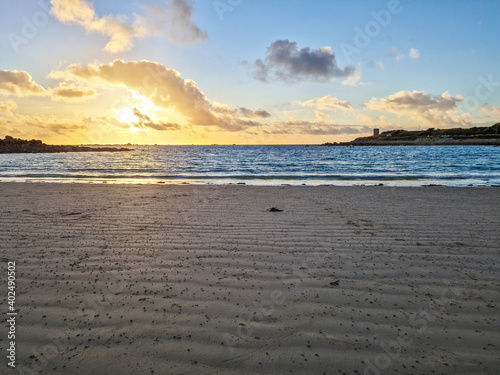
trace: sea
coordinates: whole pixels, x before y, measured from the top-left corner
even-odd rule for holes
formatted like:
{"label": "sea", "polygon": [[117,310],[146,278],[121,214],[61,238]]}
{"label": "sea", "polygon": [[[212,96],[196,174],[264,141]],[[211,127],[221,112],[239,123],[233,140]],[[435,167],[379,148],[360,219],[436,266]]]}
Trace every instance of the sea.
{"label": "sea", "polygon": [[387,146],[365,147],[338,147],[286,145],[222,145],[194,146],[131,146],[132,152],[97,152],[30,154],[0,154],[0,181],[37,182],[149,184],[155,183],[176,184],[226,184],[269,185],[327,185],[348,186],[363,185],[406,186],[410,187],[436,185],[451,186],[500,187],[500,147],[486,146]]}

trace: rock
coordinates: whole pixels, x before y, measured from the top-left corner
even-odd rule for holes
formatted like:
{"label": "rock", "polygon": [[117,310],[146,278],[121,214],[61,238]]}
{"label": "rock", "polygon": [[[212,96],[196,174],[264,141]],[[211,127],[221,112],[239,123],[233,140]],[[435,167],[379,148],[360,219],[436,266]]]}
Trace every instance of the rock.
{"label": "rock", "polygon": [[73,152],[114,152],[131,151],[133,149],[112,147],[91,147],[79,146],[57,145],[48,145],[39,140],[25,140],[14,138],[10,136],[5,136],[5,138],[0,140],[0,154],[7,153],[50,153]]}

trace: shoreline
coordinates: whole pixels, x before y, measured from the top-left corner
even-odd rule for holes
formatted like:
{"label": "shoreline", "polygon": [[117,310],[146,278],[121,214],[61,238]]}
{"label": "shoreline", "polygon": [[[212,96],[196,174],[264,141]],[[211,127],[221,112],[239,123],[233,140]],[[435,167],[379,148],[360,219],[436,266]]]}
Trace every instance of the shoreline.
{"label": "shoreline", "polygon": [[302,181],[295,183],[282,183],[278,184],[268,183],[269,184],[250,182],[213,182],[190,180],[186,181],[180,180],[128,180],[124,179],[116,180],[107,179],[97,180],[83,180],[71,179],[54,181],[46,180],[47,181],[40,180],[28,181],[25,177],[18,180],[4,180],[0,179],[0,185],[5,184],[32,184],[55,185],[91,185],[98,186],[102,185],[135,186],[198,186],[221,187],[227,186],[266,187],[273,187],[277,188],[288,187],[294,187],[298,188],[311,187],[344,188],[375,188],[379,187],[404,189],[405,188],[413,189],[435,187],[462,189],[489,188],[488,189],[500,188],[500,184],[494,183],[490,185],[483,183],[469,184],[471,183],[464,183],[455,185],[440,183],[436,180],[420,181],[415,181],[411,180],[414,184],[408,184],[408,181],[383,181],[363,182],[355,183],[342,181],[342,183],[306,183]]}
{"label": "shoreline", "polygon": [[[408,368],[417,373],[492,374],[498,370],[498,332],[492,328],[498,319],[500,259],[498,234],[500,195],[497,190],[437,187],[427,189],[362,187],[287,186],[139,185],[0,183],[0,253],[3,263],[1,275],[6,281],[7,261],[15,261],[18,318],[16,341],[18,369],[27,373],[62,374],[197,373],[201,374],[324,373],[406,373]],[[0,350],[7,351],[6,328],[0,327]],[[270,207],[278,207],[283,212],[267,212]]]}

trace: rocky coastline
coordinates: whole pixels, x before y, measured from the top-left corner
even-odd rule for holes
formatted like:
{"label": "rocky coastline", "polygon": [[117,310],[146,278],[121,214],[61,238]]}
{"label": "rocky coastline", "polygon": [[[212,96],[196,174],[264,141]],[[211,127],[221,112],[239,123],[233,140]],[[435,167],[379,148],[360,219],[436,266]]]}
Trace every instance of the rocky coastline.
{"label": "rocky coastline", "polygon": [[500,136],[498,132],[500,128],[500,122],[490,127],[478,127],[462,129],[463,128],[449,129],[436,129],[432,128],[422,131],[391,130],[378,134],[378,129],[374,129],[374,136],[360,137],[348,142],[336,142],[323,144],[323,146],[345,146],[349,147],[358,146],[440,146],[444,145],[455,146],[470,146],[475,145],[500,146]]}
{"label": "rocky coastline", "polygon": [[121,147],[92,147],[84,146],[62,145],[48,145],[39,140],[25,140],[14,138],[10,136],[6,136],[4,139],[0,139],[0,154],[17,153],[55,153],[78,152],[117,152],[134,151],[132,149]]}
{"label": "rocky coastline", "polygon": [[325,146],[392,146],[440,146],[444,145],[453,146],[466,146],[479,145],[500,146],[500,138],[477,138],[479,139],[465,138],[462,139],[458,138],[419,138],[411,140],[407,139],[394,139],[388,140],[375,137],[362,137],[349,142],[329,143],[322,144]]}

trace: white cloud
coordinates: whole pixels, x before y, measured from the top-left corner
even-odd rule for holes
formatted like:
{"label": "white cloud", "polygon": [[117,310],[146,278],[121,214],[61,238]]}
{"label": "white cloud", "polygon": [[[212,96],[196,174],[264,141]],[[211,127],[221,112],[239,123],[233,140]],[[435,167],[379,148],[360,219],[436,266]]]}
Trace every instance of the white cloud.
{"label": "white cloud", "polygon": [[342,82],[342,85],[347,86],[355,87],[356,86],[365,86],[373,84],[370,82],[361,82],[361,69],[359,65],[358,65],[353,74],[347,78],[347,79]]}
{"label": "white cloud", "polygon": [[[130,61],[116,60],[110,64],[70,65],[66,71],[51,72],[50,77],[69,81],[73,80],[91,82],[99,85],[125,87],[138,93],[145,98],[150,99],[155,106],[166,109],[172,109],[184,117],[189,125],[215,126],[230,131],[242,130],[248,127],[259,125],[256,121],[245,119],[251,111],[253,117],[267,117],[267,113],[245,109],[243,117],[241,111],[231,109],[223,104],[211,104],[206,96],[196,85],[194,81],[181,78],[180,73],[155,62],[147,61]],[[145,123],[153,123],[144,118]]]}
{"label": "white cloud", "polygon": [[395,58],[398,61],[404,58],[406,56],[400,52],[396,47],[393,47],[392,49],[388,51],[388,56]]}
{"label": "white cloud", "polygon": [[45,89],[41,86],[35,82],[33,80],[31,75],[24,71],[16,71],[0,70],[0,95],[2,92],[8,95],[12,94],[16,96],[41,95],[45,95],[46,93]]}
{"label": "white cloud", "polygon": [[351,110],[353,109],[351,105],[348,101],[342,101],[335,97],[331,96],[324,96],[324,97],[312,99],[301,103],[299,103],[303,106],[311,107],[315,107],[320,110],[330,110],[333,108],[344,110]]}
{"label": "white cloud", "polygon": [[420,57],[420,53],[418,49],[412,48],[411,48],[409,52],[409,57],[413,59],[416,59]]}
{"label": "white cloud", "polygon": [[406,116],[410,118],[424,123],[433,127],[455,127],[459,126],[464,127],[470,126],[469,118],[469,114],[459,115],[456,104],[464,99],[459,96],[453,98],[447,91],[438,97],[424,92],[418,91],[409,92],[407,91],[401,91],[385,98],[379,99],[373,98],[363,106],[367,108],[381,112],[387,112],[394,113],[400,116]]}
{"label": "white cloud", "polygon": [[74,23],[81,26],[88,32],[98,32],[111,38],[104,48],[105,52],[116,53],[130,50],[133,46],[133,38],[145,36],[147,32],[144,26],[143,20],[138,16],[133,24],[129,24],[125,16],[111,16],[99,17],[96,13],[92,4],[84,0],[51,0],[52,7],[51,12],[58,20],[64,23]]}
{"label": "white cloud", "polygon": [[384,70],[385,68],[384,64],[381,62],[373,60],[369,60],[368,65],[372,68],[380,70]]}
{"label": "white cloud", "polygon": [[190,0],[171,0],[162,5],[145,4],[148,18],[135,14],[133,21],[129,21],[127,17],[120,15],[110,15],[102,17],[98,16],[92,3],[85,0],[51,0],[52,7],[51,12],[58,20],[64,23],[73,23],[81,26],[88,32],[97,32],[110,37],[109,41],[103,49],[108,52],[117,53],[132,50],[135,38],[140,38],[152,33],[161,34],[165,32],[171,40],[180,43],[192,42],[197,39],[206,40],[208,35],[199,29],[192,20],[193,7]]}
{"label": "white cloud", "polygon": [[279,123],[271,124],[265,124],[267,125],[263,130],[265,134],[298,134],[321,135],[347,135],[368,133],[372,131],[368,126],[362,125],[344,125],[331,122],[323,121],[290,120]]}
{"label": "white cloud", "polygon": [[153,33],[160,35],[166,35],[172,41],[180,44],[191,43],[197,40],[203,41],[208,40],[207,32],[200,29],[192,20],[193,8],[191,0],[172,0],[160,5],[150,4],[145,5],[147,12],[147,21],[151,26]]}
{"label": "white cloud", "polygon": [[481,106],[480,109],[481,113],[483,113],[487,115],[492,118],[499,119],[500,119],[500,107],[495,107],[489,106],[485,104],[486,105]]}
{"label": "white cloud", "polygon": [[13,112],[17,110],[17,104],[13,101],[10,100],[6,102],[0,102],[0,115],[11,117],[13,116]]}

